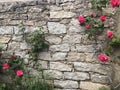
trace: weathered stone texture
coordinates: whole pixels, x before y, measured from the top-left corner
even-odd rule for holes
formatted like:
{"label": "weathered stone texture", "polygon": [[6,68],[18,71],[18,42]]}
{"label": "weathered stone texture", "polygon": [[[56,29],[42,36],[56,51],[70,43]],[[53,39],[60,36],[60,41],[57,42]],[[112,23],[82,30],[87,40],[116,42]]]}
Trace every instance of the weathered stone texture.
{"label": "weathered stone texture", "polygon": [[74,81],[67,80],[63,81],[61,81],[55,80],[54,83],[55,86],[57,87],[69,89],[73,89],[78,88],[78,82]]}
{"label": "weathered stone texture", "polygon": [[108,88],[108,90],[109,90],[109,87],[109,86],[104,85],[96,83],[88,82],[81,82],[80,84],[80,88],[83,90],[97,90],[102,87],[104,87]]}
{"label": "weathered stone texture", "polygon": [[89,74],[88,73],[78,72],[64,72],[64,78],[70,80],[78,80],[76,81],[82,80],[86,80],[90,79]]}
{"label": "weathered stone texture", "polygon": [[66,26],[57,22],[48,22],[48,29],[50,34],[61,34],[66,33]]}
{"label": "weathered stone texture", "polygon": [[50,62],[50,69],[63,71],[71,71],[72,69],[71,65],[63,64],[65,63],[55,62]]}

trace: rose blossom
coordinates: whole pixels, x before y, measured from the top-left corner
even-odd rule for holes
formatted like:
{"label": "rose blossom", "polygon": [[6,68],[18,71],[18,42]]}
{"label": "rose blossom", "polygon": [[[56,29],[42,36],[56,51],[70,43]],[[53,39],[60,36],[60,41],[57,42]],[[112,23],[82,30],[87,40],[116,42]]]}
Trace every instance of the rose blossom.
{"label": "rose blossom", "polygon": [[81,23],[79,24],[84,24],[85,18],[83,16],[79,16],[78,19],[78,21]]}
{"label": "rose blossom", "polygon": [[23,71],[21,70],[17,70],[16,73],[16,75],[20,77],[21,76],[23,75]]}
{"label": "rose blossom", "polygon": [[8,69],[10,66],[9,67],[8,63],[4,63],[3,65],[3,69]]}
{"label": "rose blossom", "polygon": [[107,33],[107,37],[111,39],[112,37],[113,39],[113,32],[112,31],[108,31]]}
{"label": "rose blossom", "polygon": [[118,7],[120,4],[119,0],[110,0],[110,3],[113,8]]}
{"label": "rose blossom", "polygon": [[110,58],[108,56],[104,54],[100,54],[99,56],[98,54],[98,59],[103,62],[108,62],[108,58]]}
{"label": "rose blossom", "polygon": [[86,27],[85,25],[86,29],[90,29],[90,25],[86,25]]}
{"label": "rose blossom", "polygon": [[14,55],[10,55],[10,59],[14,59]]}
{"label": "rose blossom", "polygon": [[100,17],[101,22],[102,21],[106,21],[106,16],[102,15]]}

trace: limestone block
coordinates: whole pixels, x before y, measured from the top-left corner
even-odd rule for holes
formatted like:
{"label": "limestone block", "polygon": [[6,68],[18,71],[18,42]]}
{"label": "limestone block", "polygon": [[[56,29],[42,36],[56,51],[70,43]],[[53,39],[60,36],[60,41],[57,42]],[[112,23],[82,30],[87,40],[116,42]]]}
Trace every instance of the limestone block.
{"label": "limestone block", "polygon": [[108,90],[109,90],[109,87],[109,86],[104,85],[96,83],[89,82],[85,81],[86,82],[83,81],[81,82],[80,83],[80,88],[83,90],[97,90],[102,87],[104,87],[108,88]]}
{"label": "limestone block", "polygon": [[50,14],[50,18],[71,18],[76,15],[74,14],[76,13],[71,12],[63,11],[51,11]]}
{"label": "limestone block", "polygon": [[0,34],[3,34],[1,35],[5,34],[9,35],[13,34],[13,26],[0,26]]}
{"label": "limestone block", "polygon": [[57,22],[48,22],[48,30],[50,34],[61,34],[66,33],[66,26],[63,24],[61,24]]}
{"label": "limestone block", "polygon": [[96,72],[102,74],[108,74],[109,71],[110,73],[110,66],[108,65],[96,64],[88,63],[78,62],[74,62],[74,66],[75,70],[79,71],[83,71]]}
{"label": "limestone block", "polygon": [[53,52],[59,51],[68,52],[70,48],[68,44],[62,44],[58,45],[51,45],[49,49]]}
{"label": "limestone block", "polygon": [[70,61],[82,61],[86,60],[85,54],[83,53],[71,52],[69,52],[68,55],[67,60]]}
{"label": "limestone block", "polygon": [[58,87],[66,89],[74,89],[78,88],[78,82],[76,81],[67,80],[63,81],[55,80],[54,83],[55,86]]}
{"label": "limestone block", "polygon": [[57,52],[56,53],[52,55],[52,59],[53,61],[57,61],[60,60],[61,61],[66,59],[67,53]]}
{"label": "limestone block", "polygon": [[45,70],[44,69],[43,74],[47,76],[46,78],[49,79],[62,79],[63,77],[63,76],[62,72],[55,70]]}
{"label": "limestone block", "polygon": [[71,71],[72,70],[72,66],[70,65],[65,64],[60,62],[50,62],[50,69],[62,71]]}
{"label": "limestone block", "polygon": [[85,45],[87,46],[81,45],[76,45],[76,48],[78,52],[89,52],[87,53],[95,52],[95,50],[93,46],[94,45]]}
{"label": "limestone block", "polygon": [[43,52],[39,53],[39,54],[38,58],[44,60],[52,60],[51,57],[50,52]]}
{"label": "limestone block", "polygon": [[90,78],[88,73],[80,72],[64,72],[64,78],[70,80],[78,80],[76,81],[82,80],[86,80],[90,79]]}
{"label": "limestone block", "polygon": [[0,43],[3,43],[4,44],[9,42],[11,38],[10,36],[0,36]]}
{"label": "limestone block", "polygon": [[52,35],[48,36],[45,37],[46,41],[47,41],[51,44],[60,44],[62,40],[60,39],[62,38]]}
{"label": "limestone block", "polygon": [[107,76],[102,75],[98,74],[91,74],[91,81],[96,83],[109,84],[109,77]]}
{"label": "limestone block", "polygon": [[63,43],[69,43],[73,45],[73,44],[77,44],[78,42],[78,44],[82,42],[81,41],[82,35],[78,34],[74,35],[66,35],[63,39]]}

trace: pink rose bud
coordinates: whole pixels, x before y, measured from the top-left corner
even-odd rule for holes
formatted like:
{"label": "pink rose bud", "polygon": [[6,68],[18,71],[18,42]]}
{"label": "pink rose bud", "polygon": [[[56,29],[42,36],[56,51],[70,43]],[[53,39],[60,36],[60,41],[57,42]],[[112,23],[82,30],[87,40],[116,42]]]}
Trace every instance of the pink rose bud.
{"label": "pink rose bud", "polygon": [[90,29],[91,28],[90,25],[86,25],[86,27],[85,25],[86,29]]}
{"label": "pink rose bud", "polygon": [[89,15],[92,17],[94,17],[94,14],[92,13]]}
{"label": "pink rose bud", "polygon": [[106,22],[106,16],[102,15],[101,17],[100,15],[100,20],[104,22],[105,20]]}
{"label": "pink rose bud", "polygon": [[84,24],[85,19],[84,16],[80,16],[79,15],[78,20],[80,24]]}
{"label": "pink rose bud", "polygon": [[16,75],[20,77],[21,76],[23,75],[23,71],[21,70],[17,70]]}
{"label": "pink rose bud", "polygon": [[113,39],[113,32],[112,31],[108,31],[107,33],[107,37],[111,39],[112,37]]}
{"label": "pink rose bud", "polygon": [[14,59],[14,55],[10,55],[10,59]]}
{"label": "pink rose bud", "polygon": [[110,0],[110,3],[113,8],[118,7],[120,4],[119,0]]}
{"label": "pink rose bud", "polygon": [[4,63],[3,65],[3,69],[8,69],[10,66],[9,67],[8,63]]}
{"label": "pink rose bud", "polygon": [[110,58],[108,56],[104,54],[100,54],[99,56],[98,54],[98,59],[102,62],[108,62],[108,58]]}

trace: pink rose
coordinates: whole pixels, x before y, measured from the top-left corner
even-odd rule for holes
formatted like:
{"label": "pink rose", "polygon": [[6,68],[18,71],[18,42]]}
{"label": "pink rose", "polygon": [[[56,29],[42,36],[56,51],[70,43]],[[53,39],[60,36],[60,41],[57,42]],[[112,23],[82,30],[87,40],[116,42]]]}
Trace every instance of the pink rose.
{"label": "pink rose", "polygon": [[14,59],[14,55],[10,55],[10,59]]}
{"label": "pink rose", "polygon": [[84,24],[85,18],[83,16],[79,16],[78,19],[78,20],[80,24]]}
{"label": "pink rose", "polygon": [[8,69],[10,66],[9,67],[8,63],[4,63],[3,65],[3,69]]}
{"label": "pink rose", "polygon": [[100,15],[100,20],[102,21],[106,21],[106,16],[102,15],[101,17]]}
{"label": "pink rose", "polygon": [[21,76],[23,75],[23,71],[21,70],[17,70],[16,75],[20,77]]}
{"label": "pink rose", "polygon": [[86,29],[90,29],[91,28],[90,25],[86,25],[86,27],[85,25]]}
{"label": "pink rose", "polygon": [[104,54],[100,54],[99,56],[98,54],[98,59],[103,62],[108,62],[108,58],[110,58],[108,56]]}
{"label": "pink rose", "polygon": [[118,7],[120,4],[119,0],[110,0],[110,3],[113,8]]}
{"label": "pink rose", "polygon": [[108,31],[107,33],[107,37],[111,39],[112,37],[113,39],[113,32],[112,31]]}

